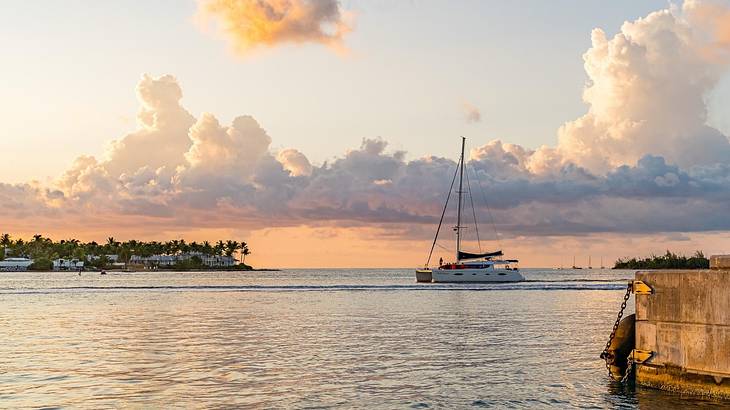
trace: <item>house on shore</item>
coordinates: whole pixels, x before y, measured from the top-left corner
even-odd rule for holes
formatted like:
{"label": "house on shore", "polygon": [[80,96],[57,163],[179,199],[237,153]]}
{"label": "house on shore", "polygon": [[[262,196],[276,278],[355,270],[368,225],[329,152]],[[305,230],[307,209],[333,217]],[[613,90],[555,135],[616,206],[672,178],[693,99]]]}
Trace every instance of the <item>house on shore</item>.
{"label": "house on shore", "polygon": [[119,263],[119,255],[115,254],[106,254],[108,255],[87,255],[85,259],[89,262],[100,260],[102,256],[104,256],[109,263]]}
{"label": "house on shore", "polygon": [[52,261],[53,271],[73,271],[80,270],[84,268],[84,262],[78,259],[68,259],[60,258]]}
{"label": "house on shore", "polygon": [[33,263],[32,259],[20,257],[11,257],[0,261],[0,271],[24,271],[28,270],[28,267]]}
{"label": "house on shore", "polygon": [[231,256],[219,255],[206,255],[199,253],[194,253],[191,255],[200,257],[203,265],[210,267],[231,267],[236,266],[237,262],[235,258]]}
{"label": "house on shore", "polygon": [[172,267],[178,263],[188,261],[194,257],[199,258],[203,266],[214,268],[223,268],[236,266],[237,262],[235,258],[231,256],[213,255],[208,255],[198,252],[190,252],[181,254],[169,255],[154,255],[147,257],[132,255],[129,261],[130,265],[144,266],[146,268],[168,268]]}

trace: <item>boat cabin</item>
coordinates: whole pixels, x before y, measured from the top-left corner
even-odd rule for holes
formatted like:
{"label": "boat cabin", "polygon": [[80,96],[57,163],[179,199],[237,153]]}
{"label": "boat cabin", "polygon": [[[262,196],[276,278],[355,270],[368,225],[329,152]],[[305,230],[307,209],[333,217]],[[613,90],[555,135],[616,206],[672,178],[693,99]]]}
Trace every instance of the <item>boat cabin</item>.
{"label": "boat cabin", "polygon": [[[474,261],[454,263],[447,263],[439,266],[439,269],[446,270],[471,269],[493,269],[498,268],[506,270],[511,270],[518,271],[518,260],[482,260],[478,261]],[[501,265],[498,267],[494,265]]]}

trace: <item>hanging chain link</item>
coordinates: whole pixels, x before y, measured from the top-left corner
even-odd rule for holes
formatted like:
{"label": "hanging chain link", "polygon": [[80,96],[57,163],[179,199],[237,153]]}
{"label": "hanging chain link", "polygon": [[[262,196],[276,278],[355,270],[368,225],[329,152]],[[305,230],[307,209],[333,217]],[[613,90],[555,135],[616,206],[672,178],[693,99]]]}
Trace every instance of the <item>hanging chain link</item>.
{"label": "hanging chain link", "polygon": [[633,370],[633,367],[634,361],[630,354],[627,360],[627,367],[624,375],[621,380],[621,383],[624,384],[628,381]]}
{"label": "hanging chain link", "polygon": [[[610,366],[614,359],[614,355],[609,350],[612,342],[615,337],[618,328],[626,307],[632,291],[633,287],[633,282],[629,282],[627,288],[625,295],[612,330],[608,340],[604,349],[600,356],[600,358],[605,360],[605,366],[609,373],[609,376],[611,376],[610,370]],[[626,376],[625,374],[624,379],[626,378],[630,371],[627,367]],[[629,362],[631,362],[631,358],[629,358]]]}

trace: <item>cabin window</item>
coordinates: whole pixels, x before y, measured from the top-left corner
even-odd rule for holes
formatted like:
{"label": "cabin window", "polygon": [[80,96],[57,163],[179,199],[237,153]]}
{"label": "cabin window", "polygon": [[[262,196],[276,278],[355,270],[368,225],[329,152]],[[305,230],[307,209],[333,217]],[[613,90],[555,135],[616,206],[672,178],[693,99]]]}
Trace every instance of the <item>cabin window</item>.
{"label": "cabin window", "polygon": [[501,272],[497,275],[504,276],[507,274],[502,272]]}
{"label": "cabin window", "polygon": [[463,275],[463,273],[454,273],[454,275],[459,276]]}

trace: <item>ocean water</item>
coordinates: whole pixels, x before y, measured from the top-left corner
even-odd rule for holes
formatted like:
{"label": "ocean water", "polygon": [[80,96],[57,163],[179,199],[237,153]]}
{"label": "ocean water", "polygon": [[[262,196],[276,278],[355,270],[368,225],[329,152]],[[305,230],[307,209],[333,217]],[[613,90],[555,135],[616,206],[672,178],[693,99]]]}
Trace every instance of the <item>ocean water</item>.
{"label": "ocean water", "polygon": [[82,273],[0,273],[0,408],[219,408],[242,407],[277,408],[460,408],[483,407],[508,408],[686,408],[690,406],[722,407],[725,403],[618,385],[608,379],[603,362],[599,359],[632,272],[604,270],[524,270],[527,282],[515,284],[471,285],[415,284],[413,270],[384,269],[380,270],[286,270],[278,272],[157,273]]}

